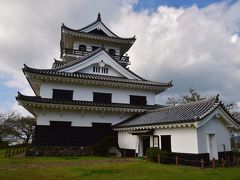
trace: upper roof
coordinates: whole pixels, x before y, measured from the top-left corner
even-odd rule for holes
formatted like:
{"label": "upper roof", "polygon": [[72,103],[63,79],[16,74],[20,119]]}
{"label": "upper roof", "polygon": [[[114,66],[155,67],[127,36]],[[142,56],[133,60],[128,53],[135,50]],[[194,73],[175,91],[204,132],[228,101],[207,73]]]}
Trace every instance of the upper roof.
{"label": "upper roof", "polygon": [[62,27],[62,32],[65,30],[70,31],[75,33],[92,35],[101,37],[110,38],[109,40],[124,40],[122,41],[118,41],[124,43],[128,42],[135,43],[133,42],[137,39],[136,38],[135,36],[127,38],[120,37],[111,31],[102,21],[100,13],[98,13],[98,16],[96,20],[90,24],[82,28],[78,29],[74,29],[67,27],[63,22]]}
{"label": "upper roof", "polygon": [[240,124],[240,121],[231,114],[230,113],[224,106],[221,101],[220,102],[217,95],[215,98],[213,98],[196,102],[180,105],[161,108],[151,111],[149,111],[144,114],[138,116],[132,117],[122,122],[115,125],[114,127],[117,128],[142,126],[153,125],[173,124],[180,123],[188,123],[201,121],[219,107],[223,108],[223,109],[236,123]]}

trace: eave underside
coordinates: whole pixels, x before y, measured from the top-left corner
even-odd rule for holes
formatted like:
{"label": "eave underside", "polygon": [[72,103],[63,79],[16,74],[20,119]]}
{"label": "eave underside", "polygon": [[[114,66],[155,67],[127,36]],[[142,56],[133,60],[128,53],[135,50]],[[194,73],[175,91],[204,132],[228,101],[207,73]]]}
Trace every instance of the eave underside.
{"label": "eave underside", "polygon": [[16,97],[18,103],[28,110],[31,113],[35,116],[36,116],[35,110],[58,110],[62,111],[66,110],[75,111],[89,111],[110,112],[131,113],[142,113],[147,111],[148,110],[155,109],[159,107],[160,106],[155,105],[137,106],[126,104],[116,103],[106,104],[96,103],[88,101],[80,101],[72,100],[74,101],[55,100],[47,98],[41,98],[37,96],[35,97],[29,96],[25,96],[20,94],[20,95]]}

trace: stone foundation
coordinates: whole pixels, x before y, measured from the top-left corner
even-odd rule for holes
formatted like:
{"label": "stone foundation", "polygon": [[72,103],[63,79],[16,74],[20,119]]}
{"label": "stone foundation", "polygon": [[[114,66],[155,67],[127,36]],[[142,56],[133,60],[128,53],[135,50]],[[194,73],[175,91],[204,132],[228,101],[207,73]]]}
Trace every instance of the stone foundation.
{"label": "stone foundation", "polygon": [[34,147],[29,147],[27,151],[26,152],[26,156],[89,156],[93,155],[93,152],[91,148],[89,147],[78,147],[60,146],[32,146]]}

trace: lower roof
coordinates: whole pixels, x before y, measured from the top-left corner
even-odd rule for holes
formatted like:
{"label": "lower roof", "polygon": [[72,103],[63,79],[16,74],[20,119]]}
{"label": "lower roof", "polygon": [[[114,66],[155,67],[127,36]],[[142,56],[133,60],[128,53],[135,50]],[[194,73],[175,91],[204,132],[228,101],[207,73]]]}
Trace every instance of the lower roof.
{"label": "lower roof", "polygon": [[58,108],[71,109],[82,109],[89,110],[106,111],[110,110],[110,111],[131,112],[136,112],[134,113],[145,112],[146,110],[150,110],[155,109],[160,107],[160,105],[148,105],[140,106],[121,103],[97,103],[89,101],[71,100],[60,100],[48,98],[43,98],[39,96],[25,96],[18,92],[18,96],[16,98],[17,101],[23,105],[26,109],[30,110],[34,107]]}
{"label": "lower roof", "polygon": [[200,121],[204,119],[205,118],[217,108],[219,107],[219,106],[223,108],[226,113],[237,123],[240,124],[240,121],[231,114],[224,106],[220,100],[219,102],[218,95],[217,97],[192,103],[185,104],[181,105],[167,107],[163,108],[159,108],[151,111],[146,112],[143,114],[132,117],[126,120],[115,125],[114,124],[114,128],[121,128],[136,127],[141,126],[158,125],[169,124],[186,123],[190,123]]}

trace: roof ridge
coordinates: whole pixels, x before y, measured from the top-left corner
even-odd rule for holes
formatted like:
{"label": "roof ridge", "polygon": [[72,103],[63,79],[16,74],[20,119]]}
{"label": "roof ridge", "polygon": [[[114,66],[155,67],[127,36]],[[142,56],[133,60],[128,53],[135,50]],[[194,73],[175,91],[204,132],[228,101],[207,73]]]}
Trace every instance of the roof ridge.
{"label": "roof ridge", "polygon": [[[92,33],[82,31],[93,25],[99,22],[100,23],[112,34],[115,36],[109,36],[107,35],[107,37],[111,37],[123,39],[136,39],[135,36],[134,34],[134,36],[130,38],[126,38],[120,37],[110,30],[102,21],[101,15],[100,12],[99,12],[96,20],[91,23],[87,25],[82,28],[78,29],[74,29],[70,28],[63,23],[62,24],[62,28],[69,29],[67,30],[74,31],[79,33],[83,33],[97,35]],[[106,36],[102,36],[105,37],[106,37]]]}
{"label": "roof ridge", "polygon": [[185,104],[181,104],[174,106],[169,106],[161,108],[157,108],[157,109],[151,111],[151,112],[155,112],[159,111],[164,110],[175,108],[187,107],[188,106],[200,104],[204,102],[214,102],[214,104],[220,104],[221,102],[220,100],[219,102],[218,96],[219,98],[219,94],[216,95],[216,96],[201,100],[194,102],[187,103]]}
{"label": "roof ridge", "polygon": [[82,30],[86,29],[96,23],[99,22],[111,33],[115,36],[119,38],[120,38],[120,37],[111,31],[102,21],[101,15],[100,12],[99,12],[96,20],[92,23],[82,28],[78,29],[78,31],[82,31]]}

